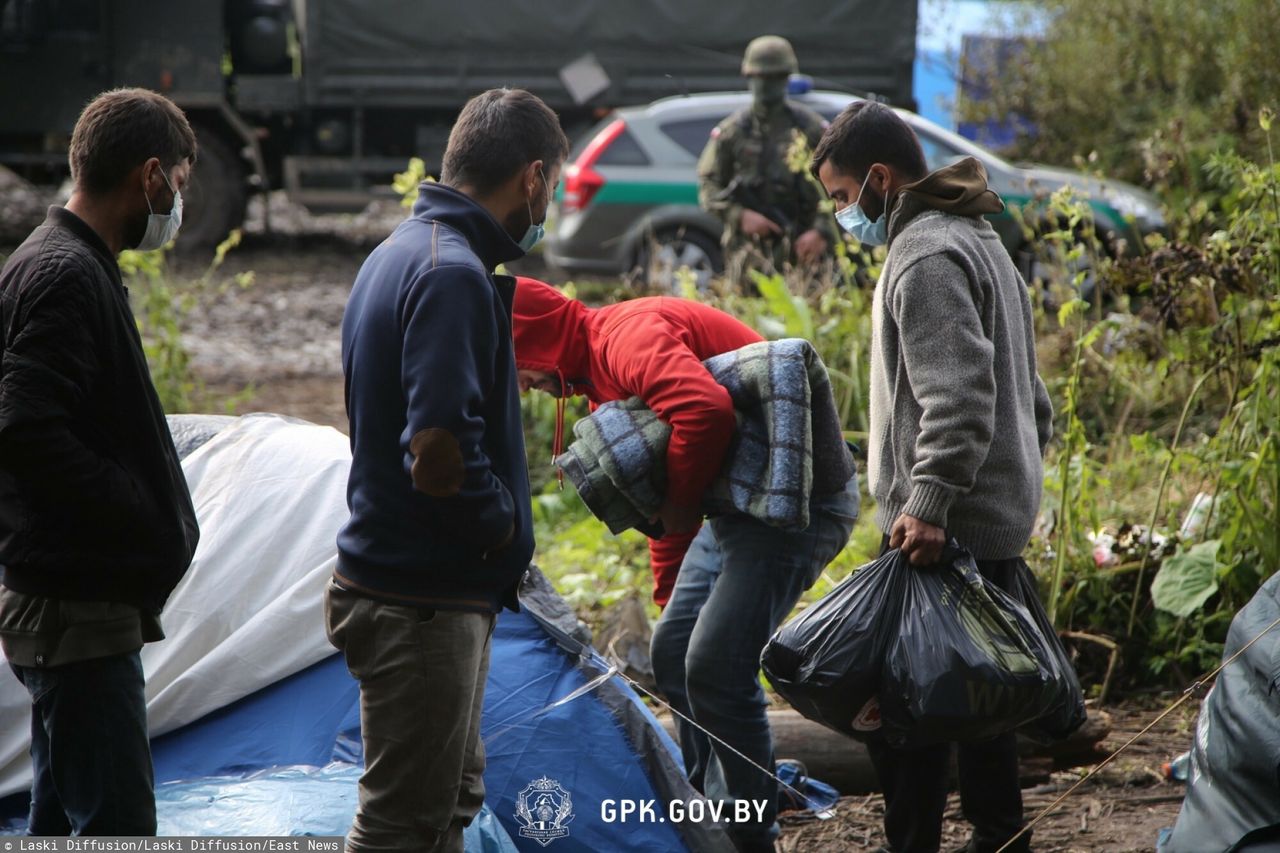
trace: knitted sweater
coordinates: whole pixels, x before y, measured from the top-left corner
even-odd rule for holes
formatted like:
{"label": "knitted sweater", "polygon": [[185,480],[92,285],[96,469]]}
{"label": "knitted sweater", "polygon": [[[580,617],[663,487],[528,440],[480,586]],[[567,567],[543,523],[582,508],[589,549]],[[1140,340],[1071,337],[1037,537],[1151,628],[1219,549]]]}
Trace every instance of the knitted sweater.
{"label": "knitted sweater", "polygon": [[877,522],[886,534],[902,513],[943,528],[981,560],[1019,556],[1029,539],[1039,507],[1043,480],[1042,454],[1052,432],[1052,406],[1037,370],[1031,308],[1024,284],[990,224],[980,214],[1002,211],[1003,203],[986,185],[986,170],[971,157],[934,172],[899,191],[890,216],[888,256],[874,294],[868,477],[878,507]]}

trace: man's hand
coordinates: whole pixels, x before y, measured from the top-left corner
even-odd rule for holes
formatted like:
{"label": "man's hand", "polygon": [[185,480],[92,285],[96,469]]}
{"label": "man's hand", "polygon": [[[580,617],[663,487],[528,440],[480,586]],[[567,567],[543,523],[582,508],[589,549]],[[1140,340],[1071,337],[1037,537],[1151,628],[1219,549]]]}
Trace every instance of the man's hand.
{"label": "man's hand", "polygon": [[760,237],[767,237],[781,235],[783,231],[782,227],[757,211],[745,207],[742,211],[740,226],[743,233],[749,236]]}
{"label": "man's hand", "polygon": [[797,258],[802,264],[813,264],[819,261],[827,249],[827,242],[824,236],[816,229],[808,229],[795,240],[794,248]]}
{"label": "man's hand", "polygon": [[912,565],[925,566],[936,564],[939,560],[946,542],[945,530],[941,527],[930,524],[907,514],[901,514],[891,528],[889,544],[891,548],[900,548]]}
{"label": "man's hand", "polygon": [[674,504],[665,499],[657,516],[649,519],[650,522],[661,521],[665,534],[680,534],[689,532],[697,528],[703,517],[700,508],[696,506]]}

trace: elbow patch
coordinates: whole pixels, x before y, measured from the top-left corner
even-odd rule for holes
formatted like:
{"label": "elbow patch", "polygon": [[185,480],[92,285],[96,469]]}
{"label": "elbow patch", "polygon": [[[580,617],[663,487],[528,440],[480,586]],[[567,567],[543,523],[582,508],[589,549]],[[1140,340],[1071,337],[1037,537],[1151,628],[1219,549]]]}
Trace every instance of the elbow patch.
{"label": "elbow patch", "polygon": [[458,494],[464,481],[465,471],[459,444],[453,434],[441,428],[427,428],[416,433],[411,440],[410,449],[414,459],[411,470],[414,487],[419,491],[431,497],[448,497]]}

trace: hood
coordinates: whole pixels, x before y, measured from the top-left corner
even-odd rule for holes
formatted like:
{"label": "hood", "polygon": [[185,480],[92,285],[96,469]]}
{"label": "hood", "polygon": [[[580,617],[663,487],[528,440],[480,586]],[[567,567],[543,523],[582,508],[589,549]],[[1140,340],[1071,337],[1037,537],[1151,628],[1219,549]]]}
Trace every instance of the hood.
{"label": "hood", "polygon": [[[514,351],[517,368],[548,371],[558,375],[564,394],[556,400],[556,411],[551,457],[553,461],[562,453],[564,443],[565,397],[584,392],[590,386],[589,377],[590,350],[588,341],[590,309],[580,302],[569,298],[550,285],[529,277],[517,277],[512,316]],[[563,469],[557,468],[557,481],[563,490]]]}
{"label": "hood", "polygon": [[516,260],[526,254],[486,209],[469,196],[455,189],[433,181],[425,181],[420,185],[418,198],[413,207],[413,217],[426,221],[437,221],[460,233],[491,274],[498,265]]}
{"label": "hood", "polygon": [[888,230],[890,240],[918,215],[931,209],[955,215],[973,217],[1003,212],[1004,204],[999,195],[989,188],[986,169],[980,161],[972,157],[966,157],[928,174],[920,180],[901,187],[894,202]]}
{"label": "hood", "polygon": [[549,284],[528,277],[517,277],[513,311],[513,331],[515,358],[518,368],[558,372],[565,383],[567,393],[574,393],[573,386],[583,384],[588,377],[590,361],[588,335],[589,318],[592,310],[579,301],[569,298]]}

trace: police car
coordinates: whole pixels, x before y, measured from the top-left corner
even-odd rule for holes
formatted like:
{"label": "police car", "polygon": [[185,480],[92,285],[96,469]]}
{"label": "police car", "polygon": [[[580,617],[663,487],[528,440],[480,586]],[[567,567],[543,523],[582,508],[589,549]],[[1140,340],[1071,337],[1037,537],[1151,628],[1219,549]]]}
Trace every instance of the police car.
{"label": "police car", "polygon": [[[694,94],[661,99],[647,105],[616,110],[578,141],[564,170],[546,244],[546,261],[563,274],[625,275],[658,291],[676,288],[678,270],[688,268],[700,288],[723,269],[720,221],[698,207],[696,164],[713,128],[729,115],[750,103],[750,93],[742,91]],[[1012,164],[986,149],[911,112],[898,110],[920,139],[930,170],[971,155],[986,165],[990,186],[1006,200],[1007,212],[989,218],[1025,275],[1031,275],[1034,258],[1016,211],[1042,201],[1065,183],[1089,199],[1098,233],[1114,246],[1123,239],[1133,251],[1141,247],[1141,236],[1164,227],[1158,199],[1140,188],[1115,181],[1104,181],[1075,171]],[[809,106],[829,121],[856,97],[845,92],[811,91],[802,79],[793,79],[790,100]]]}

